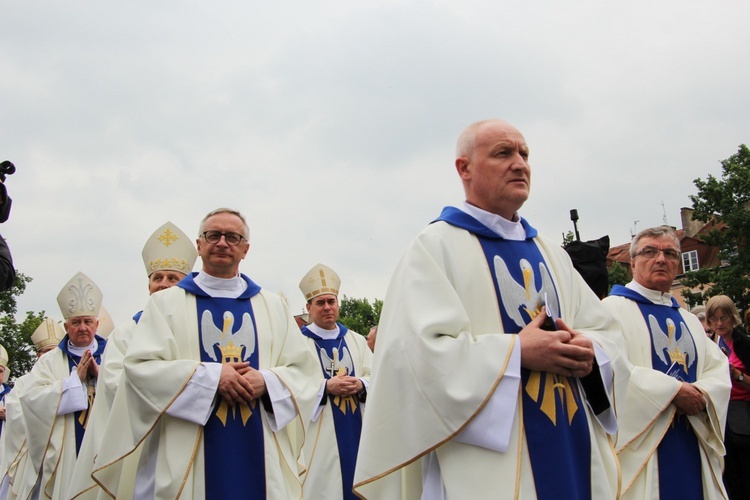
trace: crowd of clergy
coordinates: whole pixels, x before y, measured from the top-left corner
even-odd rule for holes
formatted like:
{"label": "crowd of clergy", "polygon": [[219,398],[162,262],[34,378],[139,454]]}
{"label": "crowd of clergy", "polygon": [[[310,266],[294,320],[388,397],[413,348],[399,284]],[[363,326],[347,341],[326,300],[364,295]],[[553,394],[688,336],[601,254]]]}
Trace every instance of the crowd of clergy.
{"label": "crowd of clergy", "polygon": [[[310,322],[299,327],[283,296],[264,289],[238,270],[249,249],[249,228],[243,215],[233,209],[219,208],[203,217],[196,240],[168,221],[152,233],[142,251],[150,297],[143,310],[115,328],[102,304],[107,295],[85,273],[77,272],[57,295],[63,323],[46,317],[31,337],[38,356],[33,369],[0,392],[0,499],[140,498],[377,499],[555,498],[586,499],[750,498],[741,479],[727,491],[724,481],[725,434],[730,395],[750,400],[743,341],[728,334],[721,348],[707,337],[698,318],[678,305],[670,291],[681,257],[678,238],[670,227],[649,228],[635,236],[630,247],[633,280],[602,301],[588,288],[561,247],[543,238],[518,212],[530,193],[529,149],[521,132],[503,121],[491,120],[471,124],[459,137],[455,164],[467,201],[447,208],[407,248],[392,277],[378,327],[365,336],[339,323],[339,275],[324,264],[315,265],[299,282]],[[746,437],[739,435],[732,460],[738,474],[749,480]],[[710,323],[727,324],[726,305],[710,310]],[[8,353],[0,347],[0,374],[8,381]],[[201,270],[192,271],[200,256]]]}

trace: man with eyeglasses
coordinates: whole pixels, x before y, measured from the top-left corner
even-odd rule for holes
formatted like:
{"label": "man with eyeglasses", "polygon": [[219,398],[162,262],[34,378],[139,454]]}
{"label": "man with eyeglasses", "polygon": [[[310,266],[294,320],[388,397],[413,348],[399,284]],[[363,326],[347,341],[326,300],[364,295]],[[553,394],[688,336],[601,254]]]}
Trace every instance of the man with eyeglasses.
{"label": "man with eyeglasses", "polygon": [[605,305],[620,323],[627,355],[633,366],[626,399],[618,403],[618,418],[620,425],[616,446],[621,465],[623,498],[641,499],[646,498],[727,498],[721,478],[724,450],[723,439],[730,385],[726,358],[707,337],[698,318],[678,305],[671,293],[672,284],[680,269],[681,257],[679,241],[673,229],[667,225],[643,230],[632,240],[630,251],[633,280],[625,286],[616,285],[604,301]]}
{"label": "man with eyeglasses", "polygon": [[150,296],[123,362],[124,375],[114,402],[112,414],[122,414],[122,429],[133,429],[116,436],[101,449],[97,461],[105,466],[93,472],[95,478],[107,492],[115,492],[123,459],[144,439],[142,453],[135,480],[134,498],[300,498],[301,492],[299,481],[301,440],[318,390],[316,359],[307,346],[287,306],[279,295],[264,290],[238,270],[247,253],[249,230],[242,214],[224,207],[210,212],[201,222],[197,247],[204,268],[188,276],[175,286]]}

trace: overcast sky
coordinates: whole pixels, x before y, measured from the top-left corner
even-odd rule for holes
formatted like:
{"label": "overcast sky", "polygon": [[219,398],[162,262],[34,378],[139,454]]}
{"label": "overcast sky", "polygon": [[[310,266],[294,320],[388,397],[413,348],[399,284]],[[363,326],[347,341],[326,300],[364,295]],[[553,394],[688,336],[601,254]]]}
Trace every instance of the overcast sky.
{"label": "overcast sky", "polygon": [[631,231],[667,222],[680,228],[679,208],[691,205],[695,177],[720,176],[720,162],[750,140],[750,29],[750,4],[746,0],[706,1],[557,2],[437,1],[206,2],[202,1],[0,1],[0,160],[11,159],[19,170],[5,182],[13,202],[11,218],[0,229],[9,242],[17,268],[34,279],[19,302],[19,312],[44,310],[55,319],[62,318],[55,297],[77,270],[89,275],[104,291],[104,304],[120,324],[144,306],[148,293],[141,251],[147,237],[168,219],[195,237],[203,214],[220,206],[234,207],[248,216],[251,249],[240,269],[265,288],[286,293],[295,314],[305,304],[296,285],[313,264],[323,262],[341,274],[343,295],[384,299],[389,277],[404,248],[446,205],[461,203],[464,195],[453,166],[455,138],[473,120],[496,117],[512,122],[524,133],[531,150],[532,194],[520,213],[550,239],[572,229],[568,210],[578,208],[581,237],[589,240],[608,233],[614,246],[629,241]]}

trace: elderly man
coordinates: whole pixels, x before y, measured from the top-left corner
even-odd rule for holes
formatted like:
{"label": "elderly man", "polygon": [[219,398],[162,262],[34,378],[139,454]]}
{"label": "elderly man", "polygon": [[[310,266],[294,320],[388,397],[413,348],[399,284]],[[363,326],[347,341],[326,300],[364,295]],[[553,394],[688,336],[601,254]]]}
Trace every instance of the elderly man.
{"label": "elderly man", "polygon": [[[107,342],[97,334],[102,296],[100,289],[90,278],[79,272],[64,286],[57,299],[65,321],[64,326],[66,335],[55,350],[39,359],[32,369],[27,386],[20,396],[20,401],[27,434],[28,452],[27,471],[24,475],[24,484],[19,488],[21,498],[26,498],[31,494],[41,497],[62,498],[67,491],[80,445],[85,431],[89,410],[93,402],[101,355]],[[37,474],[28,473],[29,467]]]}
{"label": "elderly man", "polygon": [[332,269],[319,263],[303,277],[299,286],[307,302],[306,307],[312,322],[300,329],[319,359],[322,372],[317,409],[313,414],[309,432],[304,445],[305,456],[308,461],[308,472],[304,480],[304,498],[315,499],[357,499],[352,490],[354,471],[359,444],[366,391],[372,364],[372,354],[363,336],[338,323],[340,278]]}
{"label": "elderly man", "polygon": [[726,413],[730,391],[729,371],[726,358],[706,336],[698,318],[680,307],[670,292],[673,281],[680,270],[681,256],[679,241],[673,229],[663,226],[642,231],[632,240],[630,251],[633,280],[625,286],[614,286],[604,304],[621,325],[627,355],[633,366],[626,400],[617,406],[620,425],[616,446],[621,464],[624,498],[725,498],[726,494],[721,480],[724,450],[723,442]]}
{"label": "elderly man", "polygon": [[[95,498],[100,490],[91,477],[95,458],[104,439],[106,427],[122,372],[122,363],[142,312],[141,310],[128,322],[116,328],[108,339],[108,347],[102,358],[99,381],[97,388],[97,396],[78,458],[68,494],[68,498]],[[174,286],[191,272],[198,255],[192,240],[172,222],[166,222],[150,235],[142,251],[142,258],[147,274],[149,295]],[[121,478],[117,497],[132,497],[133,477]],[[125,474],[130,472],[140,455],[140,449],[127,458],[130,467],[125,467]]]}
{"label": "elderly man", "polygon": [[123,377],[114,401],[113,414],[122,420],[110,419],[107,429],[131,431],[118,433],[100,451],[94,477],[107,492],[116,493],[123,459],[145,440],[135,483],[135,498],[296,498],[300,497],[300,448],[293,445],[288,425],[301,435],[309,417],[317,388],[315,361],[285,303],[276,293],[268,293],[238,271],[247,253],[249,231],[243,215],[231,209],[217,209],[208,214],[201,223],[197,245],[204,269],[185,278],[176,286],[152,295],[141,317],[125,356]]}
{"label": "elderly man", "polygon": [[[22,394],[32,374],[28,373],[16,379],[13,390],[5,401],[7,431],[0,438],[0,475],[2,475],[2,482],[0,486],[0,499],[15,499],[19,493],[18,488],[23,482],[22,474],[26,472],[26,462],[28,450],[26,444],[26,430],[19,401],[19,395]],[[66,334],[61,325],[49,317],[45,317],[32,334],[31,340],[35,347],[37,359],[46,353],[54,350]],[[30,472],[36,477],[35,471]]]}
{"label": "elderly man", "polygon": [[[612,367],[618,351],[598,334],[607,333],[612,321],[558,244],[544,240],[518,212],[530,193],[529,149],[523,136],[514,126],[495,119],[472,124],[459,136],[455,166],[464,188],[467,202],[447,209],[412,242],[395,271],[384,302],[362,437],[355,476],[355,491],[366,498],[397,498],[413,484],[413,471],[424,473],[415,491],[406,491],[405,497],[462,499],[467,498],[615,498],[618,486],[617,462],[607,436],[617,428],[607,391],[613,386]],[[405,467],[422,457],[422,468]],[[598,345],[606,343],[610,358]]]}

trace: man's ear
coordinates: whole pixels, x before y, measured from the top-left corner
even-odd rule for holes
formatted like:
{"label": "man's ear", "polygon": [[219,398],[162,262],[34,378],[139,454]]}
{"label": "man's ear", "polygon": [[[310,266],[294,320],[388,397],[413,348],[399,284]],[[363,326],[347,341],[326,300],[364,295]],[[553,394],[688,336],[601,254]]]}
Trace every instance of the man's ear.
{"label": "man's ear", "polygon": [[469,159],[465,157],[460,157],[455,159],[455,167],[459,176],[465,180],[470,179],[471,173],[469,168],[470,164]]}

